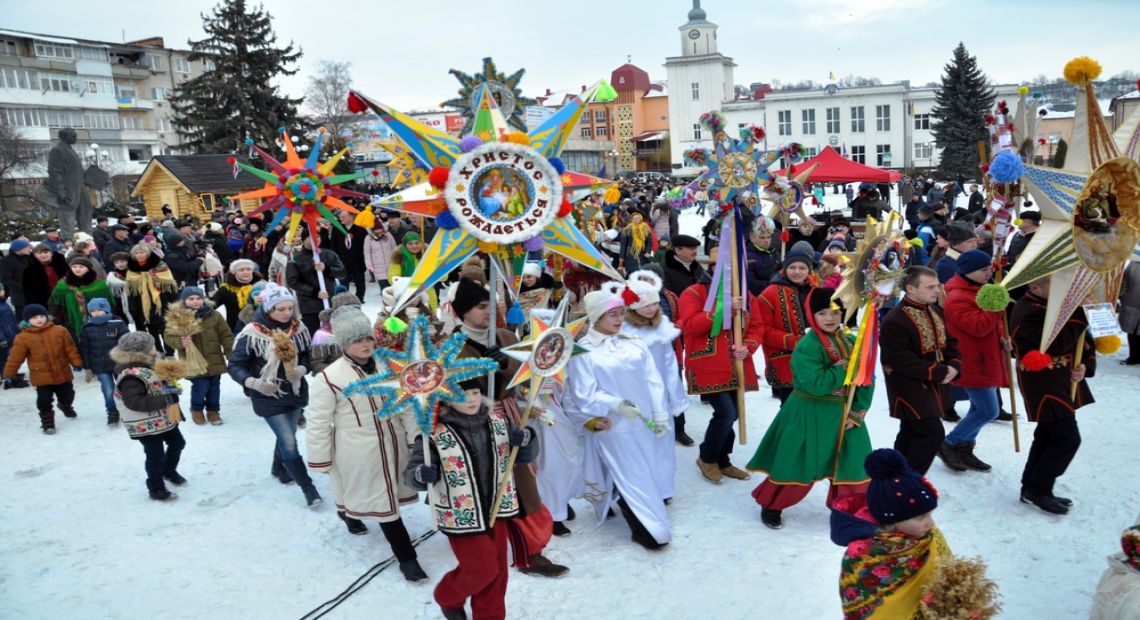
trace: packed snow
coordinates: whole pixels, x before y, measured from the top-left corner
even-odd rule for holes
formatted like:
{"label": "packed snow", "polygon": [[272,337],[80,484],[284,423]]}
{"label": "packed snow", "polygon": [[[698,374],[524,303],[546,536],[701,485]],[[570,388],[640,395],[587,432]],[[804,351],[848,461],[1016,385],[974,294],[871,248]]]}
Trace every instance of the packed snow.
{"label": "packed snow", "polygon": [[[33,388],[2,391],[5,449],[0,452],[0,618],[298,618],[336,595],[392,552],[374,523],[366,536],[351,536],[337,518],[326,478],[314,476],[326,503],[318,510],[307,509],[297,485],[283,486],[269,475],[274,435],[250,408],[237,385],[223,377],[222,427],[181,425],[187,444],[179,470],[189,481],[172,504],[147,499],[142,450],[120,427],[107,428],[97,381],[86,385],[77,377],[77,420],[57,416],[58,434],[45,437],[38,428]],[[764,528],[749,492],[760,480],[707,483],[694,464],[698,449],[677,446],[677,493],[669,510],[674,530],[673,542],[663,551],[649,552],[629,541],[629,530],[620,517],[596,526],[584,500],[573,503],[579,518],[568,523],[572,536],[552,539],[545,554],[572,570],[556,581],[512,571],[507,596],[508,618],[839,618],[838,579],[842,549],[830,543],[824,485],[818,485],[804,502],[784,512],[784,530]],[[1103,358],[1091,386],[1098,403],[1078,412],[1084,444],[1055,492],[1076,502],[1067,517],[1051,516],[1018,501],[1019,479],[1034,427],[1021,419],[1021,454],[1013,451],[1011,424],[994,422],[981,432],[976,453],[994,466],[992,473],[954,473],[936,461],[929,476],[942,495],[935,517],[956,554],[984,557],[1001,590],[1004,618],[1084,618],[1088,613],[1095,584],[1140,505],[1134,400],[1140,368],[1119,366],[1123,351]],[[440,576],[456,564],[444,536],[437,533],[418,546],[420,562],[432,580],[419,586],[406,583],[395,567],[385,570],[325,618],[440,618],[431,593]],[[745,464],[777,412],[779,403],[764,391],[747,396],[748,445],[735,447],[734,462]],[[874,447],[891,446],[898,424],[888,417],[884,389],[880,384],[867,419]],[[403,517],[413,538],[431,528],[431,517],[423,504],[405,508]],[[692,397],[687,429],[699,442],[712,409]],[[689,211],[682,218],[682,230],[697,235],[702,219]],[[374,317],[379,295],[373,284],[364,310]]]}

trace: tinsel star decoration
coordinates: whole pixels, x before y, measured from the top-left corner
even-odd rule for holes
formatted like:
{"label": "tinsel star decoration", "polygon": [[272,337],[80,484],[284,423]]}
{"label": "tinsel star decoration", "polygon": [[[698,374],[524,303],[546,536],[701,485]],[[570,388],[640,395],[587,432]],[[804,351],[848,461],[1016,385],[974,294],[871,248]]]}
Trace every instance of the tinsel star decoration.
{"label": "tinsel star decoration", "polygon": [[520,69],[508,76],[498,70],[491,57],[485,57],[483,61],[482,72],[470,75],[456,69],[450,69],[449,73],[459,81],[460,87],[457,97],[442,102],[440,106],[460,109],[468,126],[473,122],[476,105],[472,105],[481,86],[487,85],[497,100],[508,125],[520,131],[527,131],[525,115],[527,106],[537,105],[537,100],[523,97],[519,84],[525,73],[525,69]]}
{"label": "tinsel star decoration", "polygon": [[414,413],[417,425],[425,435],[430,434],[436,422],[435,413],[439,404],[461,402],[467,399],[459,383],[498,371],[498,362],[484,358],[459,358],[467,338],[465,334],[457,332],[437,346],[431,342],[428,318],[420,316],[409,327],[405,350],[377,349],[373,354],[378,369],[377,373],[350,383],[343,392],[347,397],[359,394],[378,397],[384,402],[376,414],[377,418],[386,419],[410,408]]}
{"label": "tinsel star decoration", "polygon": [[739,138],[730,138],[725,131],[726,121],[718,111],[709,111],[699,118],[700,123],[713,134],[714,150],[710,152],[703,149],[695,149],[684,153],[686,160],[709,167],[689,187],[692,191],[705,190],[722,203],[730,203],[739,194],[747,207],[754,207],[759,201],[759,182],[767,183],[772,180],[766,169],[776,160],[776,153],[759,150],[758,145],[765,137],[764,128],[752,125],[741,128]]}
{"label": "tinsel star decoration", "polygon": [[551,321],[547,322],[532,313],[530,317],[530,331],[527,339],[501,349],[503,353],[521,362],[523,362],[507,388],[514,387],[526,381],[549,379],[561,386],[565,384],[566,366],[572,357],[589,352],[586,348],[576,342],[577,337],[588,329],[588,319],[584,317],[565,325],[569,296],[564,296]]}
{"label": "tinsel star decoration", "polygon": [[301,223],[306,223],[315,249],[319,245],[316,224],[322,217],[343,232],[347,233],[330,209],[335,207],[356,215],[360,212],[341,199],[347,197],[369,199],[368,195],[342,188],[337,185],[365,177],[367,171],[332,176],[333,169],[348,151],[347,146],[322,163],[318,162],[325,133],[320,131],[306,159],[299,156],[286,127],[279,128],[286,156],[281,162],[255,144],[249,143],[251,151],[256,152],[270,169],[265,171],[230,157],[230,163],[267,182],[262,189],[236,194],[230,199],[234,202],[249,198],[265,199],[263,203],[248,215],[253,216],[275,211],[272,221],[264,228],[266,235],[287,218],[291,218],[285,241],[291,243]]}

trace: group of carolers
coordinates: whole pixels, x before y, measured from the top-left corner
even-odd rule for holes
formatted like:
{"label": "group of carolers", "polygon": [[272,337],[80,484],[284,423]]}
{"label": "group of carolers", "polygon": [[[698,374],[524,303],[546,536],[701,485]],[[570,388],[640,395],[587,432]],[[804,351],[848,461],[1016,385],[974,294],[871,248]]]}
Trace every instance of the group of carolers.
{"label": "group of carolers", "polygon": [[[882,318],[879,344],[891,416],[901,420],[894,454],[865,467],[872,448],[865,422],[874,386],[848,389],[844,382],[854,343],[830,288],[816,286],[815,253],[793,246],[761,292],[727,300],[741,319],[741,345],[708,307],[711,277],[694,263],[695,240],[680,234],[664,263],[628,274],[626,282],[577,289],[575,303],[590,325],[580,341],[589,351],[570,360],[564,387],[550,381],[535,399],[535,421],[522,429],[520,411],[529,400],[525,392],[505,389],[519,366],[499,348],[519,341],[516,333],[497,327],[484,270],[468,268],[444,296],[441,312],[468,338],[462,355],[498,361],[492,395],[483,379],[464,382],[465,400],[445,406],[431,435],[423,438],[409,414],[379,420],[380,399],[365,394],[343,395],[348,384],[376,373],[376,347],[402,347],[402,340],[365,316],[354,294],[319,317],[322,328],[310,337],[292,292],[276,285],[242,288],[236,298],[253,302],[236,338],[218,345],[229,359],[227,369],[275,433],[274,475],[299,482],[310,506],[321,501],[305,469],[328,474],[339,516],[354,535],[367,531],[364,520],[378,521],[408,581],[427,580],[399,512],[426,490],[434,521],[447,536],[459,564],[436,585],[435,598],[446,618],[465,618],[468,598],[475,617],[504,617],[509,542],[516,566],[524,573],[556,577],[569,570],[541,554],[553,534],[569,535],[570,499],[585,497],[603,522],[617,505],[637,544],[654,551],[672,541],[667,506],[674,496],[675,443],[692,444],[682,427],[690,395],[697,395],[713,409],[696,461],[702,476],[713,482],[751,477],[731,462],[738,389],[760,389],[752,355],[763,348],[767,380],[782,405],[746,468],[768,475],[752,492],[766,526],[780,529],[784,510],[800,502],[815,482],[829,480],[828,506],[882,525],[928,517],[934,504],[925,482],[903,481],[926,472],[937,454],[950,465],[967,460],[978,432],[994,411],[992,389],[1007,384],[1000,355],[1013,351],[1030,420],[1039,422],[1022,479],[1021,500],[1062,515],[1073,502],[1053,495],[1053,486],[1074,456],[1080,441],[1074,413],[1093,399],[1084,380],[1095,371],[1094,347],[1073,359],[1087,324],[1079,309],[1044,353],[1035,349],[1044,323],[1048,278],[1035,282],[1013,308],[1013,334],[1002,339],[999,314],[971,308],[968,332],[954,327],[941,310],[942,288],[935,272],[922,266],[907,269],[902,300]],[[119,338],[111,356],[118,362],[115,398],[133,437],[143,440],[149,480],[185,482],[175,469],[184,443],[169,412],[178,391],[156,371],[156,339],[142,330]],[[955,303],[956,290],[969,296],[989,278],[989,257],[975,250],[960,255],[946,306]],[[875,472],[926,507],[866,514]],[[972,405],[958,432],[945,437],[941,418],[949,384],[966,390]],[[44,322],[31,315],[3,374],[10,377],[32,353]],[[523,282],[528,288],[557,286],[542,269],[528,264]],[[293,439],[303,409],[307,420],[307,469]],[[218,369],[211,368],[200,398],[216,399]],[[425,300],[401,314],[409,319],[435,305]],[[549,312],[550,295],[541,295],[531,312]],[[184,292],[182,303],[203,296],[196,288]],[[508,469],[508,453],[520,449],[513,469]],[[914,530],[927,537],[933,522]],[[389,290],[388,305],[400,294]],[[1080,387],[1070,399],[1071,381]]]}

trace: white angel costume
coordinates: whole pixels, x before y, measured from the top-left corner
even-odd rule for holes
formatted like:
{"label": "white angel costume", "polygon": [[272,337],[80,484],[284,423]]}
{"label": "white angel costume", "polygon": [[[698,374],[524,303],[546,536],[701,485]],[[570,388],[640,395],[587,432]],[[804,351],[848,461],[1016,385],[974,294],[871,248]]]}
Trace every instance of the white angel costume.
{"label": "white angel costume", "polygon": [[573,423],[564,412],[562,404],[563,392],[553,381],[545,381],[539,395],[538,406],[543,407],[544,413],[529,424],[538,432],[541,449],[536,460],[538,469],[536,479],[538,490],[543,503],[549,510],[554,521],[565,521],[568,515],[567,506],[571,499],[583,496],[585,492],[583,466],[583,456],[586,431],[578,424]]}

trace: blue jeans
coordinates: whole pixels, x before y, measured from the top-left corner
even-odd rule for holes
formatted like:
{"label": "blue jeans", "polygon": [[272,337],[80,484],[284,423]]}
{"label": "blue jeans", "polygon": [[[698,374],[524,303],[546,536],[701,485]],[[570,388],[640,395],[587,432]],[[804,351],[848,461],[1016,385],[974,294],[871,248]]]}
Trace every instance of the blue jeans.
{"label": "blue jeans", "polygon": [[282,459],[286,461],[301,458],[297,445],[296,434],[299,419],[304,409],[298,408],[290,411],[263,418],[275,435],[277,450]]}
{"label": "blue jeans", "polygon": [[191,385],[191,411],[213,411],[215,412],[220,410],[220,381],[221,375],[215,375],[213,376],[201,377],[190,379]]}
{"label": "blue jeans", "polygon": [[95,376],[99,382],[105,403],[105,411],[109,413],[112,412],[118,412],[117,405],[113,397],[116,387],[113,374],[109,373],[96,373]]}
{"label": "blue jeans", "polygon": [[731,466],[730,457],[735,439],[734,425],[738,416],[735,391],[725,391],[708,394],[703,398],[713,407],[713,413],[706,430],[704,440],[699,446],[700,459],[704,462],[715,464],[722,468]]}
{"label": "blue jeans", "polygon": [[969,397],[970,407],[965,416],[946,437],[946,443],[954,446],[974,443],[977,436],[984,426],[998,417],[999,413],[998,392],[1000,388],[966,388],[965,391]]}

